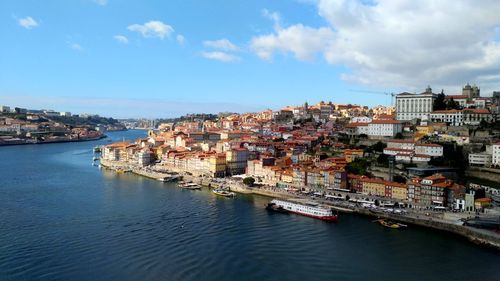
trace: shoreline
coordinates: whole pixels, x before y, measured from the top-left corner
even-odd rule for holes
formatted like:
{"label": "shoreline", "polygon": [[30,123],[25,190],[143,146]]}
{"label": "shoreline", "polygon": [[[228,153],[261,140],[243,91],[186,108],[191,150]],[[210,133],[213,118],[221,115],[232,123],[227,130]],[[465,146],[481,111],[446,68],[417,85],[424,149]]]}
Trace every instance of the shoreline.
{"label": "shoreline", "polygon": [[61,143],[78,142],[82,142],[93,141],[103,139],[109,137],[106,135],[101,135],[103,136],[92,138],[79,139],[71,140],[59,140],[49,141],[33,142],[13,143],[0,143],[0,147],[3,146],[7,146],[26,145],[39,145],[48,144]]}
{"label": "shoreline", "polygon": [[[343,213],[360,215],[375,218],[379,218],[390,219],[396,221],[440,231],[444,231],[458,235],[477,245],[500,250],[500,235],[492,231],[451,223],[438,218],[434,218],[430,216],[418,215],[415,216],[391,213],[375,212],[365,208],[342,206],[342,204],[335,204],[335,201],[315,200],[336,210]],[[247,187],[240,183],[228,182],[226,178],[223,182],[213,181],[213,178],[198,177],[191,175],[182,174],[183,180],[191,181],[209,188],[218,187],[222,185],[228,186],[230,190],[241,194],[265,196],[265,197],[282,199],[305,198],[300,196],[288,193],[277,192],[260,188]],[[138,172],[137,167],[129,168],[133,166],[128,163],[120,163],[116,162],[112,163],[110,161],[101,159],[101,166],[113,170],[124,169],[137,175],[157,180],[170,176],[170,174],[156,171],[147,172],[141,170]]]}

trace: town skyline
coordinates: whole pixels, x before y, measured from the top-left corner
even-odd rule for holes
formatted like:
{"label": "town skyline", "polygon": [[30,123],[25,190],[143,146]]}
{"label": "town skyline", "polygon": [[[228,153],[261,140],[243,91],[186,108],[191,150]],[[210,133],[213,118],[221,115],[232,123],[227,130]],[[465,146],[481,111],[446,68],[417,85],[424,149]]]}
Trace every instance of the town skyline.
{"label": "town skyline", "polygon": [[[390,104],[390,99],[369,92],[421,92],[428,84],[438,93],[442,88],[448,94],[457,94],[465,83],[477,84],[485,97],[500,88],[500,79],[497,74],[500,61],[498,2],[486,1],[478,5],[469,0],[454,6],[445,1],[436,4],[426,1],[393,3],[386,1],[293,1],[283,2],[253,1],[249,3],[212,3],[177,1],[162,3],[158,1],[87,1],[72,3],[57,1],[42,5],[31,1],[4,1],[0,5],[2,12],[0,30],[9,44],[0,46],[0,58],[4,62],[0,68],[0,103],[32,108],[51,108],[76,112],[90,112],[119,118],[132,117],[158,118],[179,116],[189,113],[231,111],[242,113],[324,100],[373,106]],[[447,9],[446,16],[438,11]]]}

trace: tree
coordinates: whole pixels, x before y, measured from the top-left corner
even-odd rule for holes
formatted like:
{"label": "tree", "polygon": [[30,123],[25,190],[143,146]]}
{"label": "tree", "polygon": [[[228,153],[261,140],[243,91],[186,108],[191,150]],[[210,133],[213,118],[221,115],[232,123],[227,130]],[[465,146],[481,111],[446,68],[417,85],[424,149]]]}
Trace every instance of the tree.
{"label": "tree", "polygon": [[453,100],[455,99],[452,98],[450,99],[446,102],[446,109],[457,109],[457,110],[461,108],[459,103]]}
{"label": "tree", "polygon": [[479,126],[481,127],[479,128],[483,128],[483,129],[488,127],[489,125],[489,123],[484,119],[483,118],[480,122]]}
{"label": "tree", "polygon": [[380,141],[378,141],[378,142],[371,146],[371,149],[372,147],[373,151],[382,152],[384,151],[382,150],[388,146]]}
{"label": "tree", "polygon": [[447,106],[445,102],[445,95],[443,90],[439,93],[434,101],[433,106],[433,110],[445,110]]}
{"label": "tree", "polygon": [[393,181],[399,183],[404,183],[402,184],[406,183],[406,181],[405,177],[404,177],[400,175],[394,175],[393,177]]}
{"label": "tree", "polygon": [[346,168],[347,172],[350,173],[358,175],[367,175],[368,173],[367,169],[370,163],[365,159],[363,158],[356,158],[356,159],[347,165]]}
{"label": "tree", "polygon": [[394,138],[397,139],[403,139],[404,138],[402,133],[400,132],[398,132],[395,136]]}
{"label": "tree", "polygon": [[388,166],[388,155],[384,154],[380,154],[377,158],[377,163],[384,166]]}
{"label": "tree", "polygon": [[252,177],[247,177],[243,179],[243,183],[248,186],[253,186],[254,182],[255,184],[255,179]]}

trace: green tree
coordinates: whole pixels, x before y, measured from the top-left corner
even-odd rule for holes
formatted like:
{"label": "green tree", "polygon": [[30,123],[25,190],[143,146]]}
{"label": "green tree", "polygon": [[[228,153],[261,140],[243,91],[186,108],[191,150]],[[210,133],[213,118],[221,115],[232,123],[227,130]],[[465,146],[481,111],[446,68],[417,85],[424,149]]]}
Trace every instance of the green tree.
{"label": "green tree", "polygon": [[356,159],[347,165],[346,168],[347,172],[350,173],[358,175],[367,175],[369,174],[367,170],[370,163],[365,159],[363,158],[356,158]]}
{"label": "green tree", "polygon": [[439,93],[434,101],[433,106],[433,110],[445,110],[447,106],[445,102],[445,95],[443,90]]}
{"label": "green tree", "polygon": [[406,178],[400,175],[394,175],[393,177],[393,181],[399,183],[404,183],[402,184],[406,183]]}
{"label": "green tree", "polygon": [[450,99],[446,102],[446,109],[450,110],[451,109],[459,109],[461,108],[459,103],[453,100],[455,99],[452,98]]}
{"label": "green tree", "polygon": [[383,152],[383,149],[387,147],[388,146],[384,143],[380,141],[379,141],[370,147],[373,149],[371,150],[379,152]]}
{"label": "green tree", "polygon": [[384,166],[388,166],[388,155],[384,154],[380,154],[377,158],[377,163]]}
{"label": "green tree", "polygon": [[402,133],[400,132],[398,132],[395,136],[394,138],[397,139],[403,139],[404,137]]}
{"label": "green tree", "polygon": [[255,179],[252,177],[247,177],[243,179],[243,183],[248,186],[253,186],[254,182],[255,184]]}

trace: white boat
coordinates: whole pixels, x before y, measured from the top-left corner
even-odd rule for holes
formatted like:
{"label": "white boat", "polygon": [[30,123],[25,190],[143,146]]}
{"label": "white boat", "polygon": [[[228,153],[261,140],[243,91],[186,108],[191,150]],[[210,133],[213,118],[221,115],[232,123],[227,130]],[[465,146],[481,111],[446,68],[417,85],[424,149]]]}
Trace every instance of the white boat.
{"label": "white boat", "polygon": [[294,213],[323,220],[328,221],[337,221],[338,219],[337,215],[334,214],[331,208],[327,208],[323,207],[316,203],[312,202],[299,203],[276,199],[272,199],[271,203],[288,211]]}
{"label": "white boat", "polygon": [[213,193],[220,196],[229,197],[235,197],[236,195],[235,193],[224,189],[215,189],[211,191],[213,192]]}
{"label": "white boat", "polygon": [[180,187],[184,189],[194,190],[197,189],[201,189],[201,188],[198,184],[194,183],[186,183],[180,186]]}

